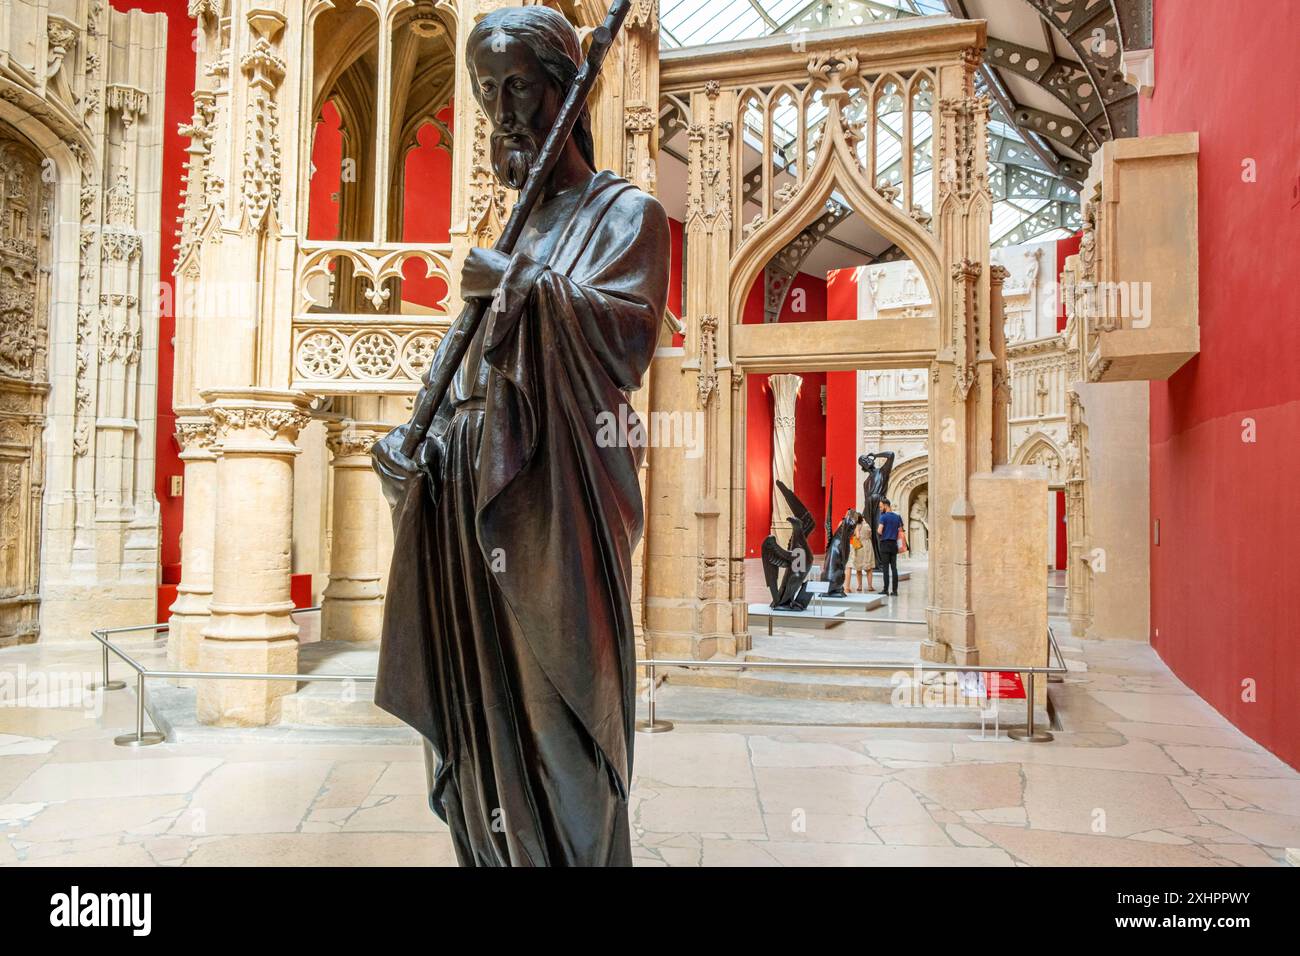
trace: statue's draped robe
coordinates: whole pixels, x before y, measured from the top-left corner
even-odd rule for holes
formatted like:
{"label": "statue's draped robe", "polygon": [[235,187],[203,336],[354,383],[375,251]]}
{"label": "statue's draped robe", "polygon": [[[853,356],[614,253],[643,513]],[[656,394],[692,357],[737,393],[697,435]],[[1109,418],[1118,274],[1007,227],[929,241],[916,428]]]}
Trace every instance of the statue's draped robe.
{"label": "statue's draped robe", "polygon": [[401,443],[407,427],[396,429],[376,448],[376,465],[394,508],[395,548],[385,611],[375,702],[426,737],[431,808],[447,822],[461,865],[631,865],[627,807],[635,711],[634,634],[631,607],[631,554],[644,525],[638,473],[645,449],[626,392],[638,387],[653,355],[666,302],[670,248],[666,215],[655,200],[609,173],[600,173],[583,189],[559,235],[523,236],[504,278],[499,311],[491,311],[417,457],[422,469],[406,481],[392,468],[386,452]]}

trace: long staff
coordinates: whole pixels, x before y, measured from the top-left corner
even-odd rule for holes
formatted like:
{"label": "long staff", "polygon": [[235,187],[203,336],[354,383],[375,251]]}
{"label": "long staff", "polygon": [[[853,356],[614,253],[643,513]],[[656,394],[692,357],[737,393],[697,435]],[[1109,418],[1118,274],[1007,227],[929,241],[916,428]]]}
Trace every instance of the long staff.
{"label": "long staff", "polygon": [[[537,156],[500,237],[493,248],[507,255],[512,253],[526,222],[568,141],[597,78],[605,57],[630,8],[632,0],[614,0],[604,23],[592,30],[586,59],[576,74],[556,119]],[[448,339],[420,395],[402,446],[403,455],[412,457],[427,431],[490,305],[489,300],[475,299],[469,301],[447,334]]]}

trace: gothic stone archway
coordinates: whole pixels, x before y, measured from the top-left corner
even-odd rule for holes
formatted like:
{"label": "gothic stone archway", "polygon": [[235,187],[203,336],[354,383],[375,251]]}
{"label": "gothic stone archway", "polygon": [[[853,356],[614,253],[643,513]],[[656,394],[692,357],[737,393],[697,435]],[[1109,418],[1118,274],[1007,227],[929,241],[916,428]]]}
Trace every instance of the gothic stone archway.
{"label": "gothic stone archway", "polygon": [[[664,52],[661,61],[661,90],[679,104],[690,103],[686,224],[686,337],[683,351],[668,350],[656,361],[654,407],[702,410],[703,454],[686,461],[678,449],[652,450],[646,626],[653,650],[707,656],[744,649],[748,643],[744,579],[744,415],[740,399],[744,373],[889,365],[930,368],[931,498],[942,506],[932,509],[927,658],[977,662],[972,570],[972,477],[1005,461],[1007,377],[1000,317],[1002,272],[988,267],[987,99],[975,93],[973,77],[985,41],[982,22],[940,20],[848,30],[793,45],[781,36],[743,45]],[[817,323],[814,343],[794,324],[739,325],[740,299],[768,260],[818,217],[834,189],[917,263],[937,306],[934,319]],[[777,209],[775,189],[762,186],[763,218],[740,225],[735,211],[743,205],[738,94],[759,87],[810,81],[827,110],[813,164]],[[842,104],[865,91],[870,115],[888,77],[911,90],[912,78],[923,71],[935,83],[933,215],[914,215],[906,174],[902,196],[878,181],[873,150],[856,151],[864,130],[843,120]]]}

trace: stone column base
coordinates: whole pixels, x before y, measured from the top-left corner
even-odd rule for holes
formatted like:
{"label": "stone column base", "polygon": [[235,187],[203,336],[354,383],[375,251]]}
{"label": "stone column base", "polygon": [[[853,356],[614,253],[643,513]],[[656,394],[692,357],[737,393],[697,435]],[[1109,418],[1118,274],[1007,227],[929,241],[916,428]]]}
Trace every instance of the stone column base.
{"label": "stone column base", "polygon": [[340,594],[341,588],[336,589],[332,583],[323,591],[321,629],[322,639],[331,641],[372,642],[380,638],[384,606],[383,596],[378,593],[378,578],[370,589],[373,593],[359,596]]}
{"label": "stone column base", "polygon": [[[209,607],[210,593],[187,592],[178,589],[178,597],[170,609],[167,653],[169,669],[180,671],[193,671],[199,669],[200,648],[203,638],[203,630],[210,621]],[[169,682],[179,687],[193,687],[197,683],[194,679],[173,678]]]}
{"label": "stone column base", "polygon": [[[226,727],[264,726],[278,721],[280,714],[280,697],[296,691],[297,681],[219,680],[198,680],[197,716],[200,723]],[[204,671],[295,674],[297,670],[298,642],[295,636],[264,640],[239,639],[232,641],[223,641],[208,635],[201,644],[198,666]]]}
{"label": "stone column base", "polygon": [[287,680],[200,680],[196,715],[201,723],[222,726],[252,726],[273,723],[280,717],[279,697],[296,690],[298,625],[292,620],[291,573],[293,497],[293,461],[296,437],[309,420],[306,397],[299,393],[258,389],[234,389],[203,392],[216,427],[219,454],[216,470],[213,588],[209,623],[203,628],[199,659],[202,671],[287,674]]}

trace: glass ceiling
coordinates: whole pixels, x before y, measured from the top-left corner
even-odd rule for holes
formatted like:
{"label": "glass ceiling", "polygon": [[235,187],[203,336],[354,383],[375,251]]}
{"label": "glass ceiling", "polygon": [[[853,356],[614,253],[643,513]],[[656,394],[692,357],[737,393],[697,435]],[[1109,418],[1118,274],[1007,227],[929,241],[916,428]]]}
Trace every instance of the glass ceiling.
{"label": "glass ceiling", "polygon": [[660,0],[661,45],[666,47],[697,46],[760,37],[801,28],[815,29],[821,27],[857,25],[909,16],[947,14],[944,0],[794,0]]}
{"label": "glass ceiling", "polygon": [[[661,0],[661,48],[699,46],[813,29],[862,25],[879,21],[948,13],[943,0],[722,0]],[[995,103],[989,125],[991,171],[996,187],[989,241],[994,245],[1063,238],[1079,227],[1077,193],[1048,169],[1027,146],[1021,132],[1007,120]],[[793,154],[796,137],[794,108],[774,114],[773,138],[783,166],[798,166],[799,160]],[[825,108],[815,101],[808,110],[809,129],[816,129],[825,119]],[[1029,172],[1019,175],[1009,171],[1011,158]],[[761,130],[756,137],[746,130],[752,145],[761,149]],[[980,76],[976,84],[983,88]]]}

